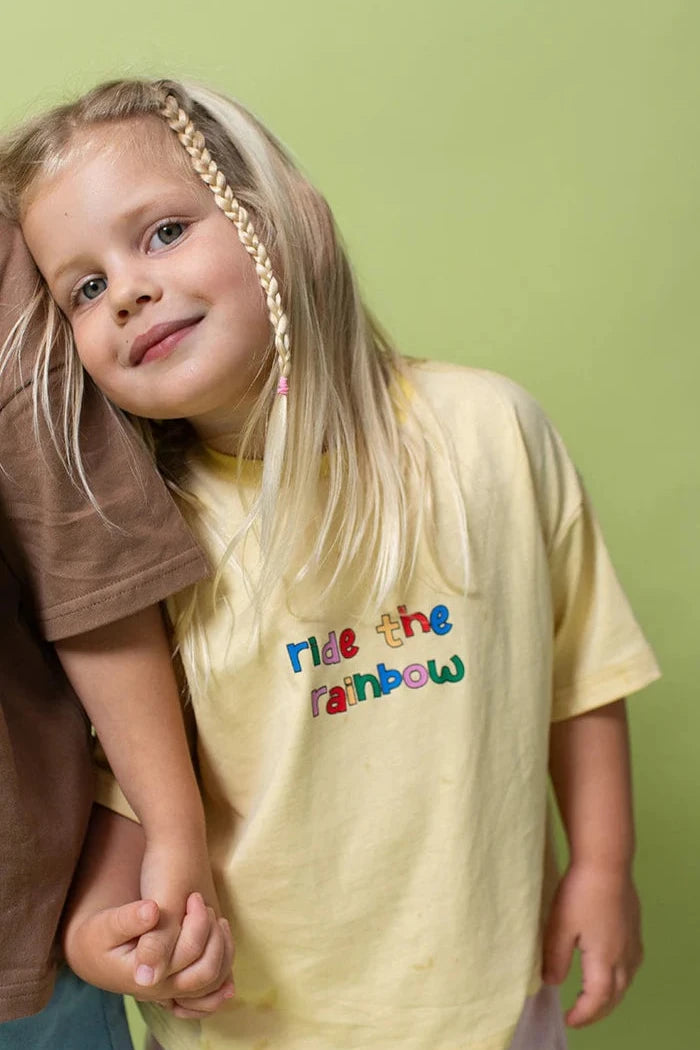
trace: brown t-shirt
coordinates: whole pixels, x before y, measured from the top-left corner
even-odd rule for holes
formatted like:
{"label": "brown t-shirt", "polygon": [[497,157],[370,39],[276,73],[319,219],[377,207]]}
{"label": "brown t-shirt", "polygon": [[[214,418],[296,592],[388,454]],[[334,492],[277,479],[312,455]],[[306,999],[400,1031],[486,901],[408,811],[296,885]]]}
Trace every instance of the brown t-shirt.
{"label": "brown t-shirt", "polygon": [[[56,955],[56,929],[86,827],[93,792],[87,720],[47,641],[67,637],[121,618],[162,599],[206,574],[206,565],[148,457],[93,386],[88,384],[82,409],[81,438],[89,481],[107,520],[97,513],[80,489],[71,483],[43,425],[37,442],[34,434],[31,374],[33,339],[28,335],[22,373],[7,371],[0,379],[0,1022],[39,1011],[51,996]],[[0,217],[0,346],[32,291],[37,276],[17,230]],[[51,372],[50,389],[57,400],[62,377],[59,368]]]}

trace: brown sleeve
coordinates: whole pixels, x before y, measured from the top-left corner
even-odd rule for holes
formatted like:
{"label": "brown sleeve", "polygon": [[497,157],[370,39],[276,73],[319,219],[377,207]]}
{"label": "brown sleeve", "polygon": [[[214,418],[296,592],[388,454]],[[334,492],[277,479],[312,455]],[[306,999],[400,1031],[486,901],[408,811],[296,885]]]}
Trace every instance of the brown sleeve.
{"label": "brown sleeve", "polygon": [[[93,796],[93,772],[90,759],[90,739],[86,719],[49,645],[41,640],[34,625],[26,617],[23,591],[3,557],[7,542],[0,506],[0,997],[0,1023],[35,1013],[46,1005],[53,987],[55,965],[60,954],[55,938],[63,905],[80,852]],[[0,1047],[5,1045],[0,1033]]]}
{"label": "brown sleeve", "polygon": [[[14,373],[7,373],[0,387],[0,495],[22,563],[18,573],[28,579],[34,595],[36,616],[47,639],[54,640],[101,626],[154,603],[206,575],[207,565],[137,436],[114,413],[100,393],[88,381],[81,416],[80,442],[89,483],[102,514],[92,506],[82,489],[70,481],[41,416],[38,438],[34,431],[32,387],[26,380],[31,374],[31,346],[23,360],[24,386]],[[30,296],[36,274],[19,235],[11,228],[0,226],[0,341],[4,339],[23,302]],[[50,376],[52,400],[59,405],[62,374],[58,367]]]}

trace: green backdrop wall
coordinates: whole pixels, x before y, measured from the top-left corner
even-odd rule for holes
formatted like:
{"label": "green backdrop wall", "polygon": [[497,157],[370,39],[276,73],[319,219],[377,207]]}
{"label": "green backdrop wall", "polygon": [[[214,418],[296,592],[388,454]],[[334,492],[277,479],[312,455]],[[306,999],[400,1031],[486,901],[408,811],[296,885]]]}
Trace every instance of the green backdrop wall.
{"label": "green backdrop wall", "polygon": [[566,438],[596,503],[621,578],[662,662],[666,678],[631,703],[639,833],[638,880],[645,905],[647,960],[623,1006],[608,1021],[572,1036],[572,1050],[651,1050],[697,1046],[696,1008],[699,848],[698,817],[700,713],[696,701],[698,618],[698,326],[698,139],[700,7],[694,0],[435,0],[266,0],[265,5],[217,0],[193,7],[184,0],[122,0],[118,6],[46,1],[4,10],[0,83],[0,123],[7,124],[113,74],[192,74],[240,97],[284,139],[329,198],[348,241],[368,300],[404,349],[412,354],[457,360],[509,373],[537,395]]}

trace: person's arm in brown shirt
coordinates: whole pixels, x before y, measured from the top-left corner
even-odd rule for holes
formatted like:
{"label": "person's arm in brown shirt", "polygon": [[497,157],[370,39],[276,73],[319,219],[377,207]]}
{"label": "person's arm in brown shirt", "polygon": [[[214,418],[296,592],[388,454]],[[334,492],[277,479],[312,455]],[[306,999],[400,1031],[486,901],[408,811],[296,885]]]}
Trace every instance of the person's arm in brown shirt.
{"label": "person's arm in brown shirt", "polygon": [[116,777],[145,830],[146,846],[141,872],[140,897],[156,899],[160,909],[159,928],[143,937],[135,957],[140,970],[138,983],[144,985],[159,981],[164,975],[182,922],[187,898],[192,892],[200,892],[207,905],[218,906],[209,868],[203,809],[187,744],[169,648],[159,608],[153,605],[118,621],[54,643],[58,656],[95,729]]}

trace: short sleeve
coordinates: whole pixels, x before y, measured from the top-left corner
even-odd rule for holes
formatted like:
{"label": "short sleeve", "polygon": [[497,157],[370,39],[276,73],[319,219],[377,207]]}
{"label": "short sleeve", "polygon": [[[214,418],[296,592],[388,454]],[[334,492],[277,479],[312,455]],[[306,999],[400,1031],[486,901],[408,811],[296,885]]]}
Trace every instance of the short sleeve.
{"label": "short sleeve", "polygon": [[[125,424],[90,381],[86,381],[78,436],[88,481],[99,510],[69,478],[40,411],[35,430],[34,393],[31,380],[37,335],[36,328],[29,328],[24,341],[21,367],[10,363],[0,371],[0,498],[7,520],[13,571],[29,585],[35,605],[33,612],[47,640],[56,640],[104,625],[161,600],[204,576],[208,567],[138,436]],[[34,292],[38,276],[18,228],[0,217],[0,347]],[[49,375],[49,402],[58,415],[62,399],[63,372],[59,365]]]}
{"label": "short sleeve", "polygon": [[[543,543],[548,557],[554,633],[552,720],[562,720],[620,699],[656,680],[661,675],[654,656],[636,620],[617,577],[587,493],[562,438],[535,399],[511,381],[498,377],[498,389],[511,408],[525,462],[514,471],[512,485],[533,493]],[[521,488],[524,476],[530,480],[528,491]]]}
{"label": "short sleeve", "polygon": [[587,495],[580,485],[581,501],[577,512],[555,543],[550,553],[550,566],[554,619],[554,643],[553,720],[562,720],[614,701],[642,688],[661,676],[654,655],[634,616],[616,575]]}
{"label": "short sleeve", "polygon": [[[28,580],[36,602],[35,614],[47,639],[55,640],[98,627],[139,610],[204,577],[208,567],[144,447],[91,383],[87,381],[81,416],[80,438],[87,478],[99,510],[92,504],[81,487],[70,480],[42,420],[36,440],[31,389],[20,389],[0,410],[0,494],[23,564],[19,570]],[[61,376],[58,370],[51,374],[50,396],[59,403]]]}

